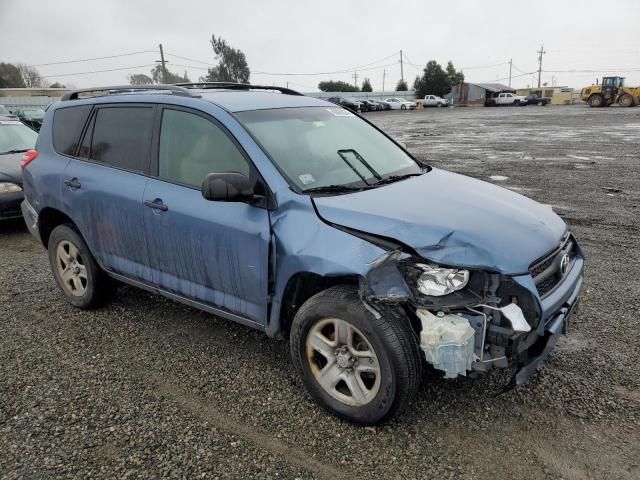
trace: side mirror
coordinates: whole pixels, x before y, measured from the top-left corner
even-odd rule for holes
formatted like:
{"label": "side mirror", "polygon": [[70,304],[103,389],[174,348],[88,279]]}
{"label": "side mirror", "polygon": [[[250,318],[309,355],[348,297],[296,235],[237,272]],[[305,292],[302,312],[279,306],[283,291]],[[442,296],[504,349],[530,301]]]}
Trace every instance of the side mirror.
{"label": "side mirror", "polygon": [[202,184],[202,195],[205,199],[213,201],[223,201],[236,202],[250,200],[254,198],[254,193],[253,186],[249,178],[241,173],[233,172],[228,172],[224,173],[211,173],[207,175]]}

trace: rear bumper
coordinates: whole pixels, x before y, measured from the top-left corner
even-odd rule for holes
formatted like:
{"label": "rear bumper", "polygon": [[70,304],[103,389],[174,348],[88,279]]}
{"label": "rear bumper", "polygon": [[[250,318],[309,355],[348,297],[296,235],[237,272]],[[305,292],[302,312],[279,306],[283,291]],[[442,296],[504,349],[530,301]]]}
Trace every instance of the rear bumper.
{"label": "rear bumper", "polygon": [[16,218],[22,217],[20,205],[24,198],[23,192],[14,192],[16,193],[11,193],[0,196],[0,220],[6,220]]}
{"label": "rear bumper", "polygon": [[21,211],[28,229],[33,236],[40,242],[41,242],[39,227],[39,217],[36,211],[30,204],[27,199],[23,199],[25,200],[20,204]]}

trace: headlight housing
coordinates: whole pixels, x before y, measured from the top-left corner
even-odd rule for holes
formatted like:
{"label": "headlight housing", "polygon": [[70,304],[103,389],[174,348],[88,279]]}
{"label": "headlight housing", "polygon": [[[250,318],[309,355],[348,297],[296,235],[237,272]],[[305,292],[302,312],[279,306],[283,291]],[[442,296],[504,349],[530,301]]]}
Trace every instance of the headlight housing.
{"label": "headlight housing", "polygon": [[8,182],[0,182],[0,195],[1,195],[18,192],[22,191],[22,188],[18,185],[14,183]]}
{"label": "headlight housing", "polygon": [[425,295],[432,296],[443,296],[462,289],[467,285],[469,278],[469,270],[441,267],[434,264],[417,264],[415,265],[423,271],[417,279],[417,289]]}

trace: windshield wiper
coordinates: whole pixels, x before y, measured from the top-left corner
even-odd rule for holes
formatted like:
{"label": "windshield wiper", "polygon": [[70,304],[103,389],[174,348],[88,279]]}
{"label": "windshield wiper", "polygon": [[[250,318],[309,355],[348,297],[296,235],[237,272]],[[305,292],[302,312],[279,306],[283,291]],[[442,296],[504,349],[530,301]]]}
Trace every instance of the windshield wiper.
{"label": "windshield wiper", "polygon": [[423,174],[424,172],[419,172],[407,174],[397,175],[391,175],[380,180],[374,183],[373,185],[376,186],[392,183],[403,179],[415,176],[419,176]]}
{"label": "windshield wiper", "polygon": [[0,155],[4,154],[8,154],[23,153],[29,150],[27,149],[13,149],[4,152],[0,152]]}
{"label": "windshield wiper", "polygon": [[364,190],[371,187],[358,187],[346,185],[334,184],[332,185],[320,186],[307,189],[303,190],[303,193],[338,193],[355,192],[359,191]]}

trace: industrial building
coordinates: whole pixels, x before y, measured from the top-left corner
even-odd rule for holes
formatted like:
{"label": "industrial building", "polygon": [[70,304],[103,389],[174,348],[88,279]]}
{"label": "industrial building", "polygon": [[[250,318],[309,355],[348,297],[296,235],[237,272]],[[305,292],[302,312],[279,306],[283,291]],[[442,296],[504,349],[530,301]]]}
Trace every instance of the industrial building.
{"label": "industrial building", "polygon": [[446,97],[449,101],[458,106],[485,106],[489,100],[496,97],[501,93],[516,93],[516,90],[500,83],[472,83],[467,82],[454,86],[451,91]]}

